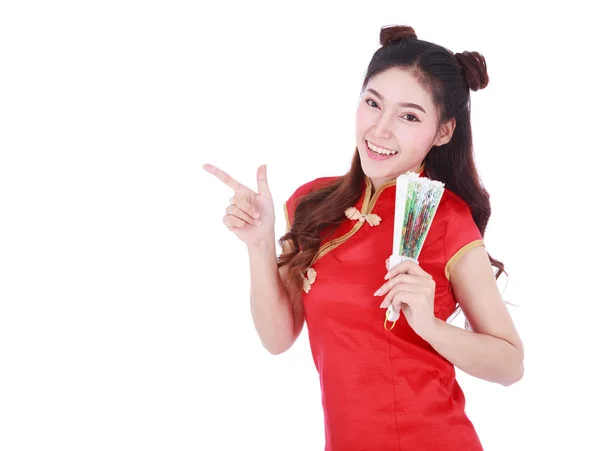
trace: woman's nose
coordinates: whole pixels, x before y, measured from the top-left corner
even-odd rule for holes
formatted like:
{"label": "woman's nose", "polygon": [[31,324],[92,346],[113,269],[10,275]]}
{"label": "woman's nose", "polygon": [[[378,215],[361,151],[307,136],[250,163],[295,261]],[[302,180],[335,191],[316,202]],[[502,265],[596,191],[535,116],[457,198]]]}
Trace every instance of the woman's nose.
{"label": "woman's nose", "polygon": [[390,122],[391,118],[385,115],[381,115],[374,128],[373,129],[373,136],[381,138],[389,138],[391,134],[391,127]]}

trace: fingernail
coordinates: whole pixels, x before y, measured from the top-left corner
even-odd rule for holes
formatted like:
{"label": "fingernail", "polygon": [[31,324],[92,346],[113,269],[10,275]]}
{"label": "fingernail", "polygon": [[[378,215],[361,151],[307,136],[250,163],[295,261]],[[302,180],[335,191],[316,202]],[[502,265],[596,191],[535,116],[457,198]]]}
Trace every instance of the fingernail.
{"label": "fingernail", "polygon": [[381,303],[380,308],[385,308],[385,304],[384,306],[385,301]]}
{"label": "fingernail", "polygon": [[385,276],[384,279],[385,280],[389,279],[390,275],[389,271]]}
{"label": "fingernail", "polygon": [[378,289],[374,294],[374,296],[379,296],[381,292],[381,289]]}

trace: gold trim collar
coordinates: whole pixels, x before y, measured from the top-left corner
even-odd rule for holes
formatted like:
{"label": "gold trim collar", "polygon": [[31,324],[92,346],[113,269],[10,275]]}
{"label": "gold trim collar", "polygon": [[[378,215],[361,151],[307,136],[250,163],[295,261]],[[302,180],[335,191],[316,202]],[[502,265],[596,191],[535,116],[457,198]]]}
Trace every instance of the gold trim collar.
{"label": "gold trim collar", "polygon": [[[378,189],[374,192],[372,198],[370,195],[373,189],[373,186],[370,178],[365,175],[366,189],[366,196],[363,202],[363,206],[362,211],[363,214],[370,214],[378,198],[385,189],[392,186],[396,185],[397,178],[395,177],[381,185]],[[423,172],[425,167],[423,163],[415,172],[419,174]],[[365,212],[364,206],[369,205]]]}

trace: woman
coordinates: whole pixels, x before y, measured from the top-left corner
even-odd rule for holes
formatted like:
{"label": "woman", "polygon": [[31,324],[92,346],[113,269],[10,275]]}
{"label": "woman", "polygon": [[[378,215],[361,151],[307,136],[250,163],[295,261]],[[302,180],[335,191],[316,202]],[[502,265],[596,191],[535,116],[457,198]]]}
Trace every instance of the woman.
{"label": "woman", "polygon": [[[380,36],[381,48],[375,52],[367,70],[356,115],[356,147],[350,171],[342,177],[321,177],[299,187],[284,205],[288,231],[279,241],[284,252],[277,259],[274,234],[274,208],[263,165],[258,170],[258,194],[211,165],[204,167],[235,190],[223,222],[248,246],[251,276],[251,306],[256,329],[265,348],[275,355],[291,348],[306,320],[312,353],[320,378],[325,422],[326,450],[482,450],[477,434],[466,415],[464,395],[455,378],[455,366],[476,377],[509,386],[523,376],[523,346],[495,283],[504,266],[487,254],[482,238],[491,212],[488,194],[480,183],[473,157],[470,116],[470,91],[484,88],[489,81],[484,57],[474,51],[455,54],[438,45],[417,39],[411,26],[383,27]],[[387,269],[393,236],[396,177],[409,171],[445,183],[445,190],[417,263],[408,261]],[[468,331],[445,322],[458,306],[471,324]],[[384,328],[385,309],[391,304],[403,313],[394,328]]]}

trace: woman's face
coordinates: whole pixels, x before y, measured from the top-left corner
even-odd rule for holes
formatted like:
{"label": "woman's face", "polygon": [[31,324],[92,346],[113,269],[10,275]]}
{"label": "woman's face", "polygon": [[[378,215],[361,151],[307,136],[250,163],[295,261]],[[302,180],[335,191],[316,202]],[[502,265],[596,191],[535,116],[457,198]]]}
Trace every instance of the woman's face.
{"label": "woman's face", "polygon": [[[405,172],[417,170],[433,145],[442,145],[450,140],[454,127],[454,120],[450,121],[438,130],[437,113],[430,95],[426,90],[422,88],[411,73],[402,68],[391,68],[371,78],[360,98],[356,116],[356,140],[363,171],[371,180],[375,188]],[[370,150],[367,143],[378,146],[375,150],[379,155]]]}

